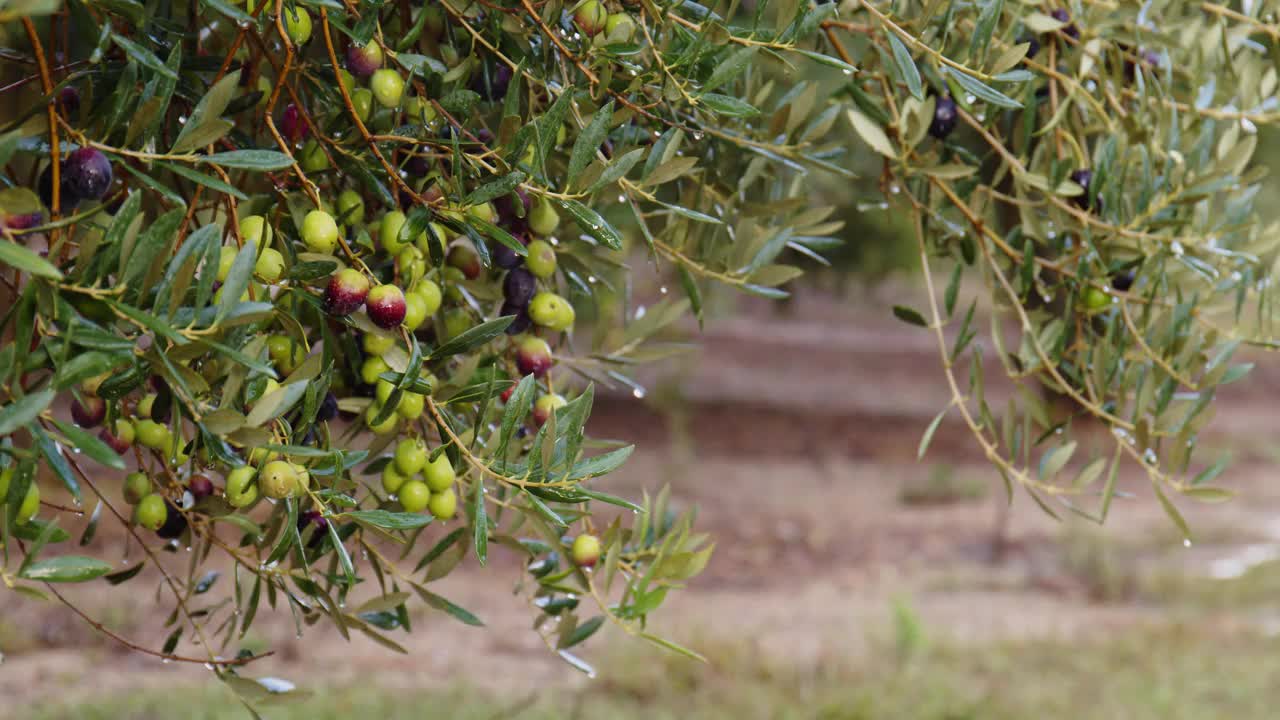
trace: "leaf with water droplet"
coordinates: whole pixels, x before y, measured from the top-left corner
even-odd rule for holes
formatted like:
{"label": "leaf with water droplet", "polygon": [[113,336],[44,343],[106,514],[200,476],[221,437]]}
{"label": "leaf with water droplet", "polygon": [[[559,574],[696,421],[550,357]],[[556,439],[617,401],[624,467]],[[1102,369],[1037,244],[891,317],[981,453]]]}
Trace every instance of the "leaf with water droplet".
{"label": "leaf with water droplet", "polygon": [[111,565],[101,560],[80,556],[63,556],[30,563],[19,573],[19,577],[44,582],[66,582],[70,583],[83,582],[100,577],[111,571]]}
{"label": "leaf with water droplet", "polygon": [[599,214],[579,201],[569,199],[551,198],[556,204],[570,215],[582,231],[600,242],[610,249],[617,250],[622,249],[622,235]]}

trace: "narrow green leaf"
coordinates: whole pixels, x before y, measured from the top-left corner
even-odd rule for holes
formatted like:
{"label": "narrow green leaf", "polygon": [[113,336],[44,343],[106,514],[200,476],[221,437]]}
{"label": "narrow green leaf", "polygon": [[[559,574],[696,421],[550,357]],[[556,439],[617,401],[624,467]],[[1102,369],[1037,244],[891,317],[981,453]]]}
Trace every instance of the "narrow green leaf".
{"label": "narrow green leaf", "polygon": [[61,446],[56,442],[38,425],[32,424],[30,428],[40,452],[48,464],[74,498],[78,501],[81,499],[81,491],[79,483],[68,462],[61,452]]}
{"label": "narrow green leaf", "polygon": [[194,148],[208,144],[212,141],[201,138],[200,130],[211,122],[219,119],[229,104],[238,86],[241,70],[235,70],[226,74],[203,96],[191,113],[179,134],[170,152],[175,154],[182,153]]}
{"label": "narrow green leaf", "polygon": [[699,103],[706,106],[718,114],[730,117],[753,117],[761,113],[757,108],[743,100],[732,96],[715,93],[705,93],[698,98]]}
{"label": "narrow green leaf", "polygon": [[0,262],[32,275],[60,281],[64,276],[58,268],[34,252],[25,247],[9,241],[0,241]]}
{"label": "narrow green leaf", "polygon": [[129,305],[113,301],[108,301],[109,306],[117,312],[179,345],[189,344],[189,340],[170,325],[155,316],[135,308]]}
{"label": "narrow green leaf", "polygon": [[221,226],[210,224],[199,228],[187,236],[170,262],[156,291],[156,300],[153,311],[160,315],[168,315],[181,306],[190,287],[195,270],[203,255],[207,255],[210,245],[217,246],[220,240]]}
{"label": "narrow green leaf", "polygon": [[1192,537],[1188,526],[1182,515],[1164,493],[1158,482],[1153,482],[1152,486],[1161,505],[1167,516],[1171,519],[1182,534],[1184,539],[1188,540]]}
{"label": "narrow green leaf", "polygon": [[576,182],[578,176],[591,162],[595,157],[598,149],[607,136],[609,127],[613,114],[614,102],[611,100],[596,111],[589,122],[578,135],[571,152],[566,177],[566,181],[569,186],[573,186]]}
{"label": "narrow green leaf", "polygon": [[516,429],[522,425],[533,401],[536,383],[534,376],[530,374],[523,377],[512,392],[508,399],[501,423],[500,438],[496,456],[500,459],[505,459],[507,449]]}
{"label": "narrow green leaf", "polygon": [[431,592],[420,586],[415,584],[414,588],[428,605],[444,612],[470,626],[483,627],[484,623],[474,614],[462,607],[437,594]]}
{"label": "narrow green leaf", "polygon": [[838,57],[800,48],[792,48],[791,52],[799,54],[821,64],[838,69],[849,75],[857,72],[857,67],[845,62]]}
{"label": "narrow green leaf", "polygon": [[904,322],[922,327],[928,327],[928,324],[924,317],[917,311],[911,308],[900,305],[894,305],[892,310],[895,317]]}
{"label": "narrow green leaf", "polygon": [[357,579],[352,561],[334,522],[327,522],[326,529],[342,569],[348,585],[354,585]]}
{"label": "narrow green leaf", "polygon": [[684,656],[705,663],[709,661],[706,658],[697,652],[669,640],[660,637],[646,631],[642,631],[638,635],[648,641],[663,648]]}
{"label": "narrow green leaf", "polygon": [[1069,462],[1077,447],[1077,442],[1073,441],[1052,449],[1043,454],[1038,470],[1040,479],[1047,482],[1052,480],[1065,466]]}
{"label": "narrow green leaf", "polygon": [[238,189],[210,175],[205,174],[177,163],[159,162],[158,165],[180,176],[221,194],[228,194],[242,201],[248,200],[247,196]]}
{"label": "narrow green leaf", "polygon": [[1206,468],[1196,475],[1191,481],[1191,485],[1196,486],[1202,485],[1211,481],[1216,478],[1228,467],[1230,460],[1230,455],[1225,455],[1220,458],[1212,465]]}
{"label": "narrow green leaf", "polygon": [[122,457],[94,435],[72,425],[54,419],[55,425],[74,447],[90,458],[107,467],[119,470],[124,470],[126,466]]}
{"label": "narrow green leaf", "polygon": [[425,554],[414,569],[415,573],[420,571],[440,556],[460,540],[465,535],[465,528],[457,528],[448,534],[439,541]]}
{"label": "narrow green leaf", "polygon": [[963,265],[957,263],[953,269],[952,276],[945,291],[944,302],[945,310],[948,317],[953,314],[958,294],[962,276]]}
{"label": "narrow green leaf", "polygon": [[559,642],[558,649],[567,649],[575,646],[585,641],[598,631],[603,624],[605,619],[604,615],[598,615],[580,624],[570,633]]}
{"label": "narrow green leaf", "polygon": [[709,92],[727,83],[745,71],[757,54],[759,47],[754,45],[739,48],[730,52],[727,58],[718,65],[704,83],[702,88],[703,92]]}
{"label": "narrow green leaf", "polygon": [[447,357],[465,352],[485,344],[502,334],[515,318],[515,316],[504,316],[486,322],[469,329],[435,349],[430,355],[428,359],[434,361]]}
{"label": "narrow green leaf", "polygon": [[578,201],[569,199],[552,198],[553,202],[567,212],[584,232],[602,243],[607,247],[614,250],[620,250],[622,246],[622,235],[601,216],[595,211]]}
{"label": "narrow green leaf", "polygon": [[609,474],[623,465],[634,451],[634,445],[629,445],[597,456],[582,460],[575,464],[569,474],[567,479],[574,480],[584,480]]}
{"label": "narrow green leaf", "polygon": [[988,46],[996,26],[1001,16],[1004,4],[1004,0],[986,0],[982,7],[970,44],[970,56],[976,58],[983,57]]}
{"label": "narrow green leaf", "polygon": [[281,416],[290,410],[302,397],[306,391],[308,383],[302,382],[288,383],[258,399],[246,418],[246,424],[250,427],[259,427],[268,421]]}
{"label": "narrow green leaf", "polygon": [[221,322],[241,300],[249,286],[257,259],[257,248],[255,242],[249,241],[240,248],[224,281],[221,290],[222,295],[214,324]]}
{"label": "narrow green leaf", "polygon": [[123,243],[131,227],[140,213],[143,193],[135,191],[129,193],[121,207],[116,213],[99,246],[101,250],[115,248],[117,253],[122,252],[119,248]]}
{"label": "narrow green leaf", "polygon": [[467,195],[463,202],[466,205],[478,205],[508,194],[523,182],[527,177],[525,173],[518,171],[514,171],[509,174],[480,186]]}
{"label": "narrow green leaf", "polygon": [[84,547],[90,545],[95,538],[97,529],[101,519],[103,504],[100,499],[95,505],[95,509],[91,514],[88,522],[78,542],[79,546]]}
{"label": "narrow green leaf", "polygon": [[289,156],[277,151],[261,150],[238,150],[217,153],[201,157],[200,162],[217,165],[226,168],[266,171],[280,170],[293,166],[293,161]]}
{"label": "narrow green leaf", "polygon": [[638,163],[645,153],[645,148],[638,148],[616,158],[605,167],[598,179],[587,188],[586,192],[593,193],[621,179]]}
{"label": "narrow green leaf", "polygon": [[919,100],[924,101],[923,84],[919,71],[909,51],[896,34],[889,32],[888,36],[894,60],[898,67],[898,72],[913,96]]}
{"label": "narrow green leaf", "polygon": [[80,556],[62,556],[32,563],[19,575],[25,579],[55,583],[59,582],[70,583],[83,582],[103,576],[111,571],[112,565],[101,560]]}
{"label": "narrow green leaf", "polygon": [[154,71],[160,75],[175,81],[178,79],[177,73],[170,68],[148,49],[123,36],[113,32],[111,36],[114,43],[140,64]]}
{"label": "narrow green leaf", "polygon": [[26,395],[0,409],[0,436],[8,435],[31,422],[52,403],[55,393],[51,390],[45,390]]}
{"label": "narrow green leaf", "polygon": [[546,160],[547,156],[554,146],[559,132],[568,113],[573,93],[570,89],[561,92],[554,102],[531,126],[535,148],[533,167],[547,176]]}
{"label": "narrow green leaf", "polygon": [[425,526],[431,522],[431,516],[418,513],[400,513],[383,510],[359,510],[342,513],[341,517],[348,518],[372,526],[389,530],[409,530]]}
{"label": "narrow green leaf", "polygon": [[689,301],[692,310],[701,328],[703,324],[703,314],[702,309],[703,305],[701,292],[691,271],[684,265],[680,264],[677,268],[683,289]]}
{"label": "narrow green leaf", "polygon": [[143,285],[151,269],[159,259],[168,257],[170,247],[185,214],[184,209],[173,209],[158,218],[144,231],[138,235],[128,256],[123,265],[119,284],[128,288],[125,297],[125,301],[138,300],[146,289]]}
{"label": "narrow green leaf", "polygon": [[977,79],[963,72],[950,68],[944,68],[945,72],[951,75],[967,92],[980,99],[998,106],[1014,109],[1018,109],[1024,107],[1021,103],[988,86]]}
{"label": "narrow green leaf", "polygon": [[1183,495],[1205,502],[1216,503],[1230,501],[1236,497],[1236,493],[1230,489],[1210,486],[1200,486],[1198,487],[1189,487],[1182,491]]}
{"label": "narrow green leaf", "polygon": [[579,486],[574,488],[576,492],[585,497],[628,509],[638,512],[643,512],[644,508],[626,499],[606,493],[594,490],[586,487]]}
{"label": "narrow green leaf", "polygon": [[922,459],[927,451],[933,437],[942,420],[950,409],[950,404],[938,413],[930,423],[922,437],[918,447],[917,458]]}
{"label": "narrow green leaf", "polygon": [[488,522],[485,501],[484,483],[481,477],[477,476],[475,481],[472,502],[473,510],[472,514],[473,536],[473,543],[477,559],[480,565],[484,566],[487,561],[488,535]]}
{"label": "narrow green leaf", "polygon": [[117,585],[122,584],[136,577],[143,569],[146,563],[143,561],[129,568],[115,573],[108,574],[103,578],[111,585]]}

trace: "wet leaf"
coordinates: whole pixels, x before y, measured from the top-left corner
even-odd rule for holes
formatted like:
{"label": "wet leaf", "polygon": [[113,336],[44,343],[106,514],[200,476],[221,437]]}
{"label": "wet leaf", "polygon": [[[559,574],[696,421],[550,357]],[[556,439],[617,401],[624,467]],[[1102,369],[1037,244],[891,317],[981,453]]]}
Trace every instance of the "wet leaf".
{"label": "wet leaf", "polygon": [[846,110],[846,115],[855,131],[864,142],[877,152],[889,158],[897,158],[897,153],[882,127],[861,111],[854,109]]}
{"label": "wet leaf", "polygon": [[375,527],[391,530],[409,530],[425,526],[431,522],[430,516],[416,513],[392,512],[384,510],[359,510],[345,512],[340,516]]}
{"label": "wet leaf", "polygon": [[25,579],[54,583],[72,583],[83,582],[100,577],[110,572],[112,568],[111,564],[92,558],[80,556],[63,556],[31,563],[19,575]]}

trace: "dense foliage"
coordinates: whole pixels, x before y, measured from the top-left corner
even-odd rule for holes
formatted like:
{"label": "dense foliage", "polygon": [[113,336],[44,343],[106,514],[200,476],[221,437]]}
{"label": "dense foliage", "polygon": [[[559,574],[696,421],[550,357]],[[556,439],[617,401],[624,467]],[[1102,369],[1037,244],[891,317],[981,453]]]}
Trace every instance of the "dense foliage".
{"label": "dense foliage", "polygon": [[[1246,374],[1230,355],[1243,340],[1267,345],[1275,230],[1258,227],[1251,208],[1261,174],[1249,167],[1258,125],[1274,120],[1278,29],[1263,3],[1082,4],[903,2],[528,0],[191,2],[13,0],[0,6],[0,169],[5,343],[0,353],[4,582],[14,590],[75,605],[52,582],[93,582],[136,593],[132,578],[158,578],[172,606],[169,641],[140,651],[210,666],[251,704],[270,688],[241,678],[256,656],[235,650],[263,604],[398,648],[393,634],[411,629],[408,606],[419,601],[472,625],[481,620],[429,588],[468,558],[483,566],[495,544],[526,559],[519,586],[549,647],[587,671],[571,650],[607,622],[676,651],[697,655],[646,630],[646,617],[708,562],[713,545],[660,495],[633,503],[601,488],[631,450],[584,436],[596,384],[643,394],[630,369],[682,349],[661,335],[715,284],[771,298],[837,242],[843,226],[811,201],[817,180],[880,177],[873,196],[845,198],[909,211],[930,289],[927,312],[897,306],[896,315],[935,332],[954,399],[927,431],[920,452],[945,414],[958,413],[1003,475],[1042,503],[1105,518],[1121,461],[1140,462],[1173,518],[1172,491],[1216,500],[1218,464],[1190,476],[1191,452],[1217,386]],[[1078,461],[1064,421],[1030,388],[1044,383],[1114,430],[1114,454]],[[145,551],[129,568],[59,549],[75,523],[90,550],[102,522],[122,527]],[[1017,388],[1004,409],[987,403],[981,323]],[[652,263],[680,292],[636,281]],[[130,470],[121,494],[100,469]],[[941,261],[955,264],[943,290],[932,286]],[[1067,496],[1097,497],[1092,511]],[[983,285],[966,299],[966,276]]]}

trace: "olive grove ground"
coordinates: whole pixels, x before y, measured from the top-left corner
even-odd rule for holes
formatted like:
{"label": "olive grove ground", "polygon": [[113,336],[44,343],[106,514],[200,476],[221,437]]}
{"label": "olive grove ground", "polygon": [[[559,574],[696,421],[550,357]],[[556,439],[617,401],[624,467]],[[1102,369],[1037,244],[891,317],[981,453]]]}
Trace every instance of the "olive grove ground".
{"label": "olive grove ground", "polygon": [[[392,633],[411,653],[404,657],[357,637],[349,644],[331,629],[315,627],[299,640],[285,611],[253,629],[250,638],[281,651],[254,671],[290,679],[315,696],[268,709],[267,718],[424,717],[423,707],[463,718],[679,717],[684,718],[1141,718],[1266,717],[1280,695],[1264,671],[1280,621],[1275,591],[1280,589],[1280,489],[1274,484],[1273,405],[1280,393],[1280,374],[1262,366],[1248,384],[1229,387],[1209,445],[1233,451],[1236,461],[1225,480],[1241,497],[1224,505],[1184,504],[1196,538],[1188,549],[1137,476],[1121,482],[1139,501],[1118,501],[1106,527],[1054,521],[1017,493],[1001,559],[991,558],[999,482],[959,429],[944,424],[924,461],[915,458],[919,435],[946,397],[927,334],[894,321],[881,309],[911,290],[891,283],[866,296],[801,295],[784,316],[754,303],[708,325],[700,354],[653,380],[646,404],[620,395],[599,402],[593,433],[638,442],[636,458],[611,482],[631,495],[671,482],[679,504],[699,503],[701,527],[715,535],[718,549],[708,571],[674,602],[663,629],[709,655],[706,668],[638,646],[615,632],[586,654],[602,671],[592,682],[541,648],[519,599],[466,570],[439,582],[439,591],[475,611],[490,627],[476,630],[420,608],[417,633]],[[62,607],[26,602],[0,626],[0,718],[239,718],[244,711],[198,667],[182,668],[126,652],[98,637]],[[107,606],[81,592],[87,610],[126,635],[162,643],[152,598]],[[503,572],[513,582],[521,572],[509,556]]]}

